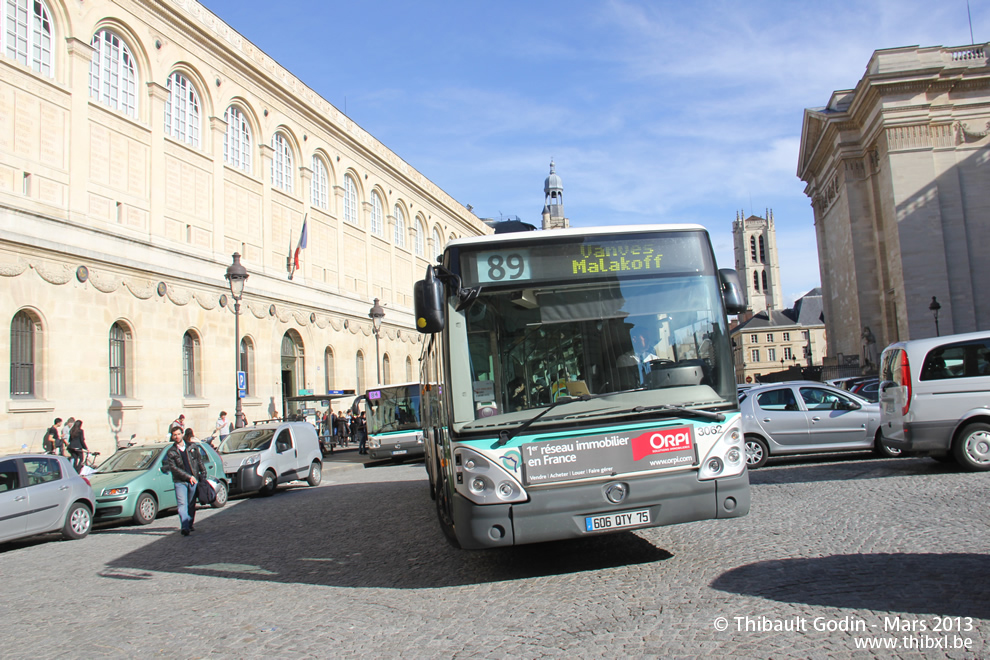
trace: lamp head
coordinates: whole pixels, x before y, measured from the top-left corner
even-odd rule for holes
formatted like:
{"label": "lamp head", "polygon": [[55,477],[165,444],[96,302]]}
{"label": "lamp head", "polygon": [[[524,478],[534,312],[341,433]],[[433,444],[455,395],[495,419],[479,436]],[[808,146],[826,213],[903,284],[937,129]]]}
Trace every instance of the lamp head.
{"label": "lamp head", "polygon": [[226,269],[225,277],[228,281],[232,296],[235,300],[240,300],[243,293],[244,285],[246,280],[249,276],[247,270],[240,262],[240,254],[235,252],[232,256],[233,260],[232,264]]}
{"label": "lamp head", "polygon": [[932,301],[929,306],[929,310],[937,317],[940,309],[941,309],[941,305],[937,301],[935,296],[933,296]]}
{"label": "lamp head", "polygon": [[375,297],[373,306],[370,310],[368,317],[372,319],[375,331],[379,331],[382,324],[382,321],[385,315],[385,311],[378,298]]}

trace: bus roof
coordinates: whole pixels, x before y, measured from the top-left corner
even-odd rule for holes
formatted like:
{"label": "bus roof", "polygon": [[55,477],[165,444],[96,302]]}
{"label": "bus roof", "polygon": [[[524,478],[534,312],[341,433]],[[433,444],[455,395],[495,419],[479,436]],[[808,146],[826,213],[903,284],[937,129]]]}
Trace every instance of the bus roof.
{"label": "bus roof", "polygon": [[561,238],[595,236],[615,234],[668,231],[703,231],[707,233],[707,229],[703,225],[683,223],[685,224],[664,224],[618,225],[597,227],[528,231],[460,238],[455,239],[447,243],[446,247],[454,247],[497,244],[508,242],[531,240],[537,238],[550,241]]}
{"label": "bus roof", "polygon": [[378,390],[392,388],[414,386],[419,387],[420,383],[418,381],[414,382],[398,383],[393,384],[383,385],[376,385],[368,388],[366,391]]}

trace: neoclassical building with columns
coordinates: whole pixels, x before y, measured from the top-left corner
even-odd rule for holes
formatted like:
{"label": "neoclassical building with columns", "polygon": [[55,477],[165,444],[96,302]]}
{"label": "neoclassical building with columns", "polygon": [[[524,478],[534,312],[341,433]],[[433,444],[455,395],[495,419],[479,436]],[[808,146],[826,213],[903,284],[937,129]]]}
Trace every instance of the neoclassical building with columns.
{"label": "neoclassical building with columns", "polygon": [[[237,369],[248,374],[244,410],[251,421],[282,412],[285,395],[341,389],[363,390],[378,378],[390,383],[417,380],[421,338],[413,327],[412,286],[449,239],[491,232],[472,213],[195,0],[12,0],[4,3],[0,54],[0,316],[9,326],[9,341],[0,345],[7,381],[5,406],[0,411],[0,453],[40,449],[42,433],[55,417],[81,419],[91,449],[110,452],[118,438],[161,439],[169,422],[182,413],[200,437],[209,435],[219,412],[235,409]],[[224,276],[235,251],[248,271],[236,338],[233,300]],[[378,341],[382,363],[376,366],[376,338],[368,311],[377,297],[386,311]],[[289,264],[306,223],[306,240],[291,278]]]}

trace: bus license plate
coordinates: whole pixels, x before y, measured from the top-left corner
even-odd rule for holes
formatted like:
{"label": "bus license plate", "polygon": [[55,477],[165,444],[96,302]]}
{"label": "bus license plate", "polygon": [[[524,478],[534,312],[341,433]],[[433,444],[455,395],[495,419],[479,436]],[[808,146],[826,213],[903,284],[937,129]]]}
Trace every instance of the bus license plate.
{"label": "bus license plate", "polygon": [[404,450],[394,450],[391,455],[400,455],[407,454],[407,450],[402,449]]}
{"label": "bus license plate", "polygon": [[586,528],[586,532],[593,532],[611,530],[637,526],[651,523],[650,512],[648,508],[643,510],[629,511],[597,516],[590,516],[585,518]]}

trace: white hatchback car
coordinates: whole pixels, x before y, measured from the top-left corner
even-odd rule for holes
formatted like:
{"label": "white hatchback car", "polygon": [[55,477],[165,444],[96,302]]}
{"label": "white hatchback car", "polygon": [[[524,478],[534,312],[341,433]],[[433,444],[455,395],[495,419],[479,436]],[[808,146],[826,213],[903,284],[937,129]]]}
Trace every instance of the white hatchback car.
{"label": "white hatchback car", "polygon": [[83,539],[91,530],[95,500],[91,486],[85,479],[79,476],[65,457],[50,455],[21,454],[0,457],[0,542],[18,539],[59,530],[66,539]]}
{"label": "white hatchback car", "polygon": [[750,468],[762,467],[770,456],[872,449],[878,455],[884,457],[898,456],[901,452],[886,445],[879,430],[880,420],[879,406],[846,391],[816,381],[791,381],[753,387],[742,394],[740,403],[747,463]]}

